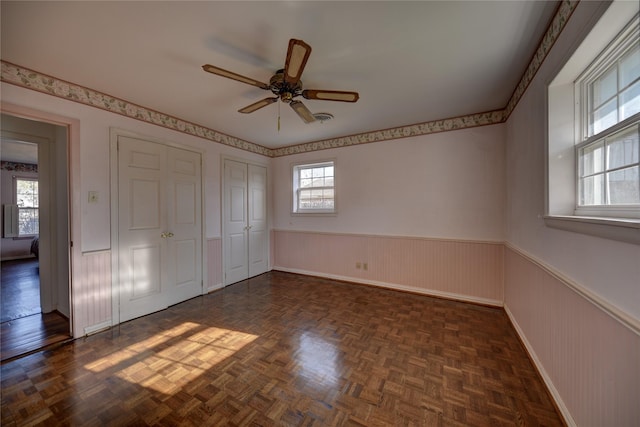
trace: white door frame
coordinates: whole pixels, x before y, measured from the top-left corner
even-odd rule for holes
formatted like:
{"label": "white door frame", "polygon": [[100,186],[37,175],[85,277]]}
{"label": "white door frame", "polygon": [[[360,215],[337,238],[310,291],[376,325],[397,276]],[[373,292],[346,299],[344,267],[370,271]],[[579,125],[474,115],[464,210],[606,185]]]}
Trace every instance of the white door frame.
{"label": "white door frame", "polygon": [[188,145],[181,144],[118,128],[112,127],[110,131],[110,161],[111,213],[111,242],[112,312],[111,327],[120,323],[120,312],[119,307],[120,303],[119,282],[119,239],[118,235],[119,225],[118,221],[119,203],[118,178],[118,137],[122,136],[144,140],[166,146],[194,152],[200,154],[202,159],[201,176],[201,239],[201,265],[202,273],[201,296],[206,292],[207,274],[207,264],[206,240],[205,192],[204,177],[206,176],[205,172],[204,151]]}
{"label": "white door frame", "polygon": [[266,255],[267,257],[267,272],[271,265],[270,257],[271,253],[270,248],[270,239],[271,235],[270,230],[270,189],[269,185],[270,179],[270,170],[268,162],[262,162],[234,156],[225,155],[221,155],[220,168],[221,187],[220,189],[221,211],[220,219],[221,227],[221,241],[222,249],[221,253],[222,277],[222,287],[226,287],[230,284],[227,280],[226,274],[227,270],[227,254],[228,250],[225,237],[225,228],[224,215],[226,211],[225,198],[225,161],[228,160],[266,168],[267,178],[266,187],[267,191],[266,200],[266,209],[267,217],[266,221],[267,235]]}
{"label": "white door frame", "polygon": [[68,236],[57,236],[58,239],[66,237],[69,258],[68,273],[69,317],[70,335],[76,338],[76,333],[82,330],[75,322],[75,317],[74,279],[82,277],[81,265],[82,261],[81,242],[81,225],[80,172],[81,167],[80,160],[80,124],[79,120],[2,101],[0,105],[0,112],[13,116],[63,127],[67,128],[67,145],[66,149],[68,162],[66,172],[68,193],[68,214],[66,219],[68,226]]}

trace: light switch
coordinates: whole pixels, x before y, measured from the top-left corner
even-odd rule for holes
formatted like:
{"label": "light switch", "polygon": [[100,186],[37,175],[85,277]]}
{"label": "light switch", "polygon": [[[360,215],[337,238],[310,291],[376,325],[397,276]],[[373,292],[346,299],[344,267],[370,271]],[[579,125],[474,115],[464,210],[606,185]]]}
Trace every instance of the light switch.
{"label": "light switch", "polygon": [[98,195],[99,195],[98,191],[89,191],[88,194],[88,202],[91,203],[97,203],[98,201]]}

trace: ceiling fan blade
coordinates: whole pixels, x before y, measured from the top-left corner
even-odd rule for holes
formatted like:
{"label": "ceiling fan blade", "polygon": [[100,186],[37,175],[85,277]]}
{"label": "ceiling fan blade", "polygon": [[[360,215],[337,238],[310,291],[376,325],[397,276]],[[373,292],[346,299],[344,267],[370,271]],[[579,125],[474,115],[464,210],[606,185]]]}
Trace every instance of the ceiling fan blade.
{"label": "ceiling fan blade", "polygon": [[243,108],[239,110],[238,111],[238,112],[247,114],[255,111],[266,106],[278,101],[279,98],[275,97],[269,97],[254,103]]}
{"label": "ceiling fan blade", "polygon": [[305,99],[322,100],[334,101],[349,102],[355,102],[359,99],[359,95],[357,92],[343,91],[319,90],[303,90],[302,95]]}
{"label": "ceiling fan blade", "polygon": [[269,90],[269,85],[264,83],[235,73],[209,64],[202,65],[204,71],[224,77],[238,81],[261,88],[261,89]]}
{"label": "ceiling fan blade", "polygon": [[316,121],[315,117],[313,115],[301,101],[290,101],[290,105],[292,108],[305,123],[310,123]]}
{"label": "ceiling fan blade", "polygon": [[290,84],[295,84],[299,81],[312,49],[308,44],[301,40],[294,39],[290,39],[288,49],[284,71],[284,80]]}

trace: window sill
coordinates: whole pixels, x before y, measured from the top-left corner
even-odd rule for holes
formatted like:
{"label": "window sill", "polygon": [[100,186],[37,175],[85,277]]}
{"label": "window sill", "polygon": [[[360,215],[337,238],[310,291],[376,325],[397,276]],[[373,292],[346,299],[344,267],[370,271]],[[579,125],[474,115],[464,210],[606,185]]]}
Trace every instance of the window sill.
{"label": "window sill", "polygon": [[614,218],[556,215],[549,215],[544,217],[545,224],[549,227],[579,233],[640,245],[640,220],[628,218]]}
{"label": "window sill", "polygon": [[307,212],[291,212],[291,216],[299,216],[303,217],[305,216],[309,217],[313,216],[324,217],[337,216],[337,212],[335,211],[326,212],[318,211],[311,211]]}

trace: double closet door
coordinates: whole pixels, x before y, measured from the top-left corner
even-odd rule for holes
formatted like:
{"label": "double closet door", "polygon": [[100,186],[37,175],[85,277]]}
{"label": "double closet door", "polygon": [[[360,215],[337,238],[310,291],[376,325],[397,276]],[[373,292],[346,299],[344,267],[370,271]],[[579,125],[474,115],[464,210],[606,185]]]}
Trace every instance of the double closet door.
{"label": "double closet door", "polygon": [[118,274],[119,318],[121,322],[163,309],[169,306],[202,294],[202,235],[201,154],[149,141],[118,135]]}
{"label": "double closet door", "polygon": [[268,271],[268,253],[269,249],[268,240],[267,213],[267,172],[265,167],[232,160],[225,158],[224,165],[223,237],[224,269],[224,285],[235,283]]}

